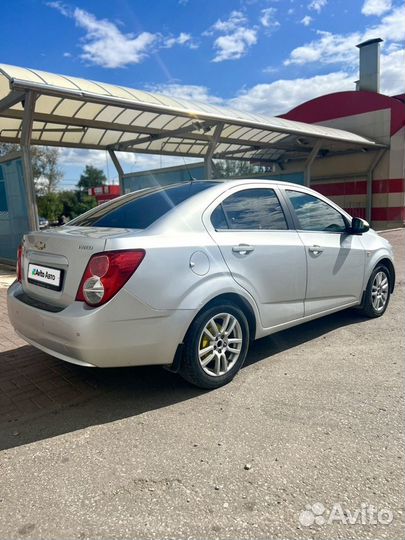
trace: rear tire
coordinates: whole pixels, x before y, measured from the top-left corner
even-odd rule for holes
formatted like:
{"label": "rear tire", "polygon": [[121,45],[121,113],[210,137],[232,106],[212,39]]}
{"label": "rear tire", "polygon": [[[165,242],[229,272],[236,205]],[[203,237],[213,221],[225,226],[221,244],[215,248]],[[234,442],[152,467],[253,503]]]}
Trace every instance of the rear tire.
{"label": "rear tire", "polygon": [[249,327],[246,317],[240,308],[232,304],[222,303],[210,307],[197,316],[188,330],[185,340],[182,363],[180,373],[187,381],[200,388],[209,389],[219,388],[232,380],[244,363],[249,345]]}
{"label": "rear tire", "polygon": [[377,265],[370,276],[363,300],[363,304],[360,309],[360,312],[364,315],[371,318],[376,318],[382,316],[385,312],[389,304],[391,287],[391,276],[389,271],[385,265]]}

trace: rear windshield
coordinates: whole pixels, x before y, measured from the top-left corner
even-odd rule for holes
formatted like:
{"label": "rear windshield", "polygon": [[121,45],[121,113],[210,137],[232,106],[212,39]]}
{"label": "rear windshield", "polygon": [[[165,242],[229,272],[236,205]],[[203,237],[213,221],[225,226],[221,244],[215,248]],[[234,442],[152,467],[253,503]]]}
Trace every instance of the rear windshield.
{"label": "rear windshield", "polygon": [[125,197],[93,210],[71,221],[68,225],[121,228],[145,229],[173,208],[192,196],[214,185],[214,182],[200,182],[188,182],[180,186],[178,184],[174,187],[161,188],[149,190],[144,190],[132,193]]}

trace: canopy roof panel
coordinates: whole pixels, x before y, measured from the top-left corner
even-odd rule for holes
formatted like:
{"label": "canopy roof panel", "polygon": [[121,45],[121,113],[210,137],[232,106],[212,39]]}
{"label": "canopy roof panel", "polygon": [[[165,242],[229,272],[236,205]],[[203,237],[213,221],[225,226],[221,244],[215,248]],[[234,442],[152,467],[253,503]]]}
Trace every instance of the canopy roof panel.
{"label": "canopy roof panel", "polygon": [[159,154],[165,154],[195,157],[203,157],[208,154],[215,158],[242,159],[252,161],[275,161],[285,154],[305,157],[317,141],[322,140],[321,148],[330,152],[342,152],[361,147],[369,149],[384,146],[372,140],[347,131],[273,117],[268,117],[216,106],[211,104],[199,103],[118,86],[12,66],[0,64],[0,142],[20,143],[26,91],[32,91],[36,97],[32,128],[31,143],[36,144]]}

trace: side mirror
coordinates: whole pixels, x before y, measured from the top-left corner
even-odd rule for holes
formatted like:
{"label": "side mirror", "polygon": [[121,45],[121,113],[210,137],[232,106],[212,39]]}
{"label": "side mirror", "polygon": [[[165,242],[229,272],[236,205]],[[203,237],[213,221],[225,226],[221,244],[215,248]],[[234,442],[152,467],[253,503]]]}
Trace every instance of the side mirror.
{"label": "side mirror", "polygon": [[365,220],[361,218],[357,217],[353,217],[351,226],[350,230],[350,233],[356,235],[361,235],[366,232],[370,229],[369,223]]}

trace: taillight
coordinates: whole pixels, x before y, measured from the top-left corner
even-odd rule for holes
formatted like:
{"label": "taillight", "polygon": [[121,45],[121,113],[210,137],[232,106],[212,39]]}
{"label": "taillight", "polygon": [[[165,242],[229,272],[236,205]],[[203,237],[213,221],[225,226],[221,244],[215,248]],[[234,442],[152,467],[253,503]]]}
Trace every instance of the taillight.
{"label": "taillight", "polygon": [[117,251],[105,252],[93,255],[88,263],[79,287],[76,297],[76,301],[82,301],[93,307],[100,306],[108,301],[121,289],[138,267],[142,261],[145,255],[145,250],[126,250],[124,251]]}
{"label": "taillight", "polygon": [[23,248],[21,244],[18,248],[17,253],[17,263],[16,268],[17,280],[18,282],[22,282],[23,276]]}

